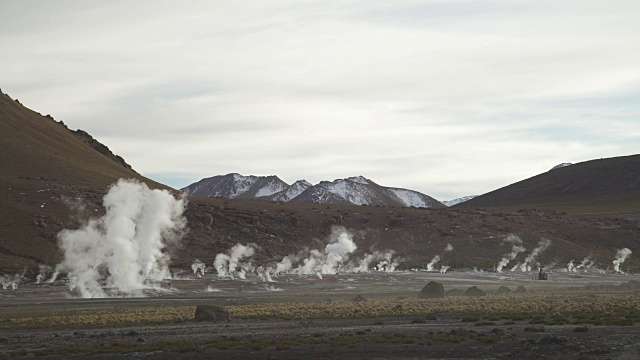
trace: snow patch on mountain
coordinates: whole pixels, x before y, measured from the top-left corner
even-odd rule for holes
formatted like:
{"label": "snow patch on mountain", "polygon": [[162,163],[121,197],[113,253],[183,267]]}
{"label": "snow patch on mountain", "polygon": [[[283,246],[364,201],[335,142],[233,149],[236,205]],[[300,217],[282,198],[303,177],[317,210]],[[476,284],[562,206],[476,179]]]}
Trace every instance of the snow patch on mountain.
{"label": "snow patch on mountain", "polygon": [[256,197],[260,197],[269,196],[282,191],[286,189],[288,187],[285,183],[279,182],[268,182],[266,185],[258,190],[255,195]]}
{"label": "snow patch on mountain", "polygon": [[565,167],[566,167],[574,164],[570,163],[562,163],[560,164],[559,164],[551,168],[550,171],[553,170]]}
{"label": "snow patch on mountain", "polygon": [[441,201],[441,203],[449,207],[452,206],[456,205],[463,202],[470,200],[478,196],[479,195],[472,195],[470,196],[466,196],[459,198],[458,198],[451,200],[445,201]]}
{"label": "snow patch on mountain", "polygon": [[414,191],[404,189],[394,188],[387,189],[392,192],[405,206],[424,207],[431,207],[431,202],[426,201],[423,194],[418,193]]}
{"label": "snow patch on mountain", "polygon": [[370,181],[362,176],[353,176],[355,177],[351,177],[344,179],[347,180],[358,183],[367,185],[370,184]]}

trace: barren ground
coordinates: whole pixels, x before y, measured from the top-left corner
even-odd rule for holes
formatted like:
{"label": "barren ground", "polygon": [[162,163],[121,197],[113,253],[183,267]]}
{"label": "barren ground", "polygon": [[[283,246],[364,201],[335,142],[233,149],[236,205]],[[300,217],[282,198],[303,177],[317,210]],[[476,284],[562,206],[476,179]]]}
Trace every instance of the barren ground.
{"label": "barren ground", "polygon": [[[640,344],[636,345],[640,327],[640,309],[639,290],[624,285],[640,277],[614,274],[551,272],[549,281],[532,280],[529,273],[481,273],[467,272],[442,274],[419,272],[345,274],[323,277],[280,276],[274,283],[265,283],[256,278],[244,280],[220,280],[209,274],[199,280],[185,274],[182,280],[174,280],[161,290],[149,290],[140,298],[76,299],[62,283],[54,285],[26,284],[14,291],[0,290],[0,351],[4,356],[51,358],[110,358],[117,357],[167,359],[226,358],[234,359],[329,358],[337,359],[490,358],[637,359],[640,355]],[[451,297],[423,300],[416,299],[418,292],[430,279],[444,283],[445,290],[462,289],[475,285],[487,292],[485,297]],[[192,320],[195,306],[199,304],[221,305],[230,311],[232,319],[227,323],[199,323]],[[507,286],[513,291],[518,284],[528,288],[526,293],[497,294],[498,286]],[[351,301],[358,295],[364,296],[365,301]]]}

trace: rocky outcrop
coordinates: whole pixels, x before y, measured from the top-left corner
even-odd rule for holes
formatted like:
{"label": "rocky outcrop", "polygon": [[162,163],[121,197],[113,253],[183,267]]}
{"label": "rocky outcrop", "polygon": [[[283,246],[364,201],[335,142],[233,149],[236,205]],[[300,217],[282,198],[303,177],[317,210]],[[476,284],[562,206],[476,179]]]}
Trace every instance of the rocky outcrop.
{"label": "rocky outcrop", "polygon": [[445,293],[443,284],[434,281],[430,281],[429,283],[425,285],[421,291],[418,296],[419,299],[438,298],[444,297]]}
{"label": "rocky outcrop", "polygon": [[85,131],[79,129],[77,130],[70,130],[73,135],[80,140],[92,148],[105,156],[115,162],[128,169],[132,170],[132,167],[121,157],[112,153],[110,149],[105,145],[98,141]]}

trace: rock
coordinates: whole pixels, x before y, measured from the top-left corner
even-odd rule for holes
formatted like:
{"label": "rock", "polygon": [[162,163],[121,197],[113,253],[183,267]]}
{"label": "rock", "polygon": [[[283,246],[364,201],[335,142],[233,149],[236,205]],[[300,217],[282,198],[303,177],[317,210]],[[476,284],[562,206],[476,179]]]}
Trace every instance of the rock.
{"label": "rock", "polygon": [[195,320],[200,322],[201,321],[224,322],[230,322],[230,315],[228,311],[223,308],[219,306],[207,305],[197,305],[195,312]]}
{"label": "rock", "polygon": [[440,298],[445,296],[444,288],[443,284],[434,281],[430,281],[429,283],[425,285],[421,291],[418,296],[419,299]]}
{"label": "rock", "polygon": [[527,291],[524,285],[518,285],[516,289],[516,292],[519,293],[525,293]]}
{"label": "rock", "polygon": [[536,344],[542,345],[553,344],[565,344],[568,342],[568,338],[564,336],[556,336],[549,334],[543,334],[536,342]]}
{"label": "rock", "polygon": [[501,286],[499,287],[497,292],[501,294],[508,293],[512,292],[511,291],[511,289],[505,286]]}
{"label": "rock", "polygon": [[460,289],[451,289],[445,292],[446,296],[463,296],[465,295],[465,291]]}
{"label": "rock", "polygon": [[358,295],[351,300],[354,302],[359,302],[366,301],[366,300],[362,295]]}
{"label": "rock", "polygon": [[465,296],[473,296],[477,297],[484,296],[487,294],[482,290],[477,287],[477,286],[473,286],[465,290]]}

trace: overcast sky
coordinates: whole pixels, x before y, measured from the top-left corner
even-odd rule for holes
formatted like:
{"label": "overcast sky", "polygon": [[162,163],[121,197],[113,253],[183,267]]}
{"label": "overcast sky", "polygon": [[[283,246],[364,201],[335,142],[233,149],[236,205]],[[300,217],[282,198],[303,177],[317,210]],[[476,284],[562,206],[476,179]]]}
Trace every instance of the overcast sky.
{"label": "overcast sky", "polygon": [[472,194],[481,194],[546,171],[556,164],[640,153],[640,1],[537,0],[459,1],[301,1],[297,0],[223,1],[61,1],[0,0],[0,89],[32,109],[65,122],[70,128],[86,130],[144,175],[179,189],[204,177],[235,172],[247,175],[277,175],[288,184],[303,178],[313,183],[361,174],[382,185],[409,188],[445,200]]}

